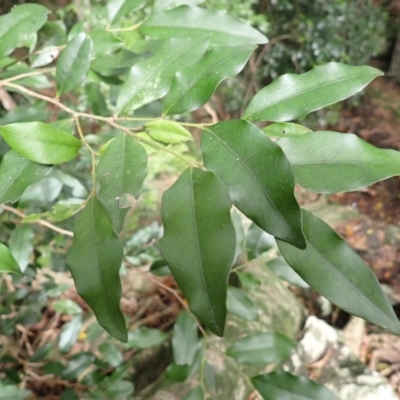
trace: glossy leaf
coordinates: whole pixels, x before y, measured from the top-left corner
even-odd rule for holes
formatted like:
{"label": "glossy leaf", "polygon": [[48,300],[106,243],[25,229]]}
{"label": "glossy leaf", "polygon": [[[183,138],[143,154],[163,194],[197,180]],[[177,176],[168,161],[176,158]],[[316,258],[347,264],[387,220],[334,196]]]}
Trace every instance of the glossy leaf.
{"label": "glossy leaf", "polygon": [[107,3],[107,17],[110,24],[120,19],[126,15],[131,12],[139,9],[143,7],[147,2],[146,0],[109,0]]}
{"label": "glossy leaf", "polygon": [[85,79],[90,67],[90,63],[93,47],[92,39],[84,33],[80,33],[73,37],[62,52],[57,61],[56,76],[57,96],[59,96],[70,91],[80,85]]}
{"label": "glossy leaf", "polygon": [[173,9],[152,14],[139,28],[140,32],[155,38],[163,40],[169,39],[173,37],[191,37],[198,35],[210,34],[210,43],[219,46],[264,44],[268,42],[267,38],[261,33],[242,21],[227,14],[222,12],[200,8],[199,7],[183,5]]}
{"label": "glossy leaf", "polygon": [[302,288],[307,289],[310,287],[293,269],[284,259],[283,257],[279,257],[271,260],[267,262],[268,268],[272,270],[278,277],[292,285]]}
{"label": "glossy leaf", "polygon": [[135,348],[139,349],[143,349],[151,347],[156,346],[164,342],[167,338],[167,334],[161,330],[155,329],[151,329],[144,327],[140,327],[128,333],[128,341],[125,347],[128,349]]}
{"label": "glossy leaf", "polygon": [[21,274],[21,271],[19,266],[17,262],[8,248],[8,247],[1,243],[0,244],[0,273],[5,273],[3,272]]}
{"label": "glossy leaf", "polygon": [[352,134],[345,134],[334,132],[316,132],[296,137],[287,137],[278,141],[279,146],[283,149],[292,166],[296,182],[306,189],[321,193],[332,193],[357,190],[376,182],[400,174],[400,152],[392,150],[378,149]]}
{"label": "glossy leaf", "polygon": [[382,289],[373,272],[364,262],[333,229],[313,214],[303,210],[303,228],[307,243],[307,249],[301,250],[279,240],[277,242],[282,255],[293,269],[313,288],[330,301],[346,311],[387,329],[397,334],[400,334],[400,325],[389,301]]}
{"label": "glossy leaf", "polygon": [[174,38],[170,40],[150,58],[146,59],[135,64],[130,71],[128,77],[122,86],[118,97],[117,106],[118,113],[124,113],[130,110],[134,110],[144,105],[162,97],[167,93],[171,85],[172,80],[177,70],[189,65],[196,63],[203,55],[207,49],[208,43],[207,37],[203,36],[195,39],[181,38]]}
{"label": "glossy leaf", "polygon": [[58,345],[61,352],[65,353],[69,352],[78,339],[78,336],[82,328],[82,315],[77,315],[65,324],[62,327]]}
{"label": "glossy leaf", "polygon": [[146,132],[154,139],[161,142],[168,144],[176,144],[188,141],[193,139],[193,138],[189,131],[177,122],[165,120],[157,120],[149,122],[145,125]]}
{"label": "glossy leaf", "polygon": [[19,266],[21,271],[24,272],[28,266],[33,249],[34,232],[31,226],[25,224],[21,224],[12,231],[8,242],[9,248],[13,256],[17,262]]}
{"label": "glossy leaf", "polygon": [[176,365],[191,365],[194,360],[195,356],[200,344],[198,334],[198,328],[196,322],[189,312],[183,309],[175,323],[172,338],[173,359]]}
{"label": "glossy leaf", "polygon": [[195,110],[207,102],[220,82],[227,78],[236,76],[243,68],[255,47],[248,47],[227,46],[225,47],[217,47],[207,52],[201,60],[193,66],[187,67],[177,72],[171,86],[171,88],[165,99],[164,115],[179,114]]}
{"label": "glossy leaf", "polygon": [[306,73],[300,75],[294,74],[285,74],[274,81],[255,95],[244,113],[243,118],[255,121],[270,121],[283,122],[300,118],[312,112],[345,99],[359,92],[371,81],[378,76],[382,75],[381,71],[368,66],[352,66],[334,62],[317,67]]}
{"label": "glossy leaf", "polygon": [[303,376],[296,376],[284,371],[280,371],[263,375],[259,375],[251,378],[252,383],[258,392],[260,393],[264,400],[330,400],[338,400],[338,398],[327,388]]}
{"label": "glossy leaf", "polygon": [[275,238],[263,230],[254,223],[252,223],[249,228],[247,232],[246,239],[246,246],[248,259],[251,260],[255,258],[274,247],[276,244]]}
{"label": "glossy leaf", "polygon": [[244,292],[237,288],[233,287],[228,287],[227,300],[227,308],[229,312],[235,315],[248,321],[256,321],[258,318],[258,311],[254,304],[248,297]]}
{"label": "glossy leaf", "polygon": [[70,134],[56,129],[50,125],[40,122],[29,122],[27,123],[16,123],[0,127],[0,134],[10,147],[16,152],[29,160],[44,164],[58,164],[66,162],[76,157],[82,145],[81,141]]}
{"label": "glossy leaf", "polygon": [[10,150],[5,155],[0,166],[0,204],[8,202],[13,203],[17,201],[28,186],[39,181],[50,172],[51,168],[47,166],[38,164],[29,160],[28,160],[12,150]]}
{"label": "glossy leaf", "polygon": [[300,209],[294,197],[294,181],[290,165],[280,148],[264,134],[260,128],[244,120],[233,120],[213,125],[203,131],[201,141],[201,147],[206,168],[216,174],[224,183],[235,206],[265,231],[300,248],[305,248],[305,242],[301,229],[301,220]]}
{"label": "glossy leaf", "polygon": [[9,13],[0,17],[0,58],[4,57],[11,53],[17,46],[24,43],[31,35],[37,31],[46,23],[49,10],[41,5],[31,4],[26,4],[13,7]]}
{"label": "glossy leaf", "polygon": [[99,323],[106,331],[122,342],[127,342],[127,335],[124,317],[119,307],[121,296],[121,287],[119,272],[123,256],[122,245],[114,232],[113,225],[106,211],[96,197],[91,197],[76,221],[74,231],[74,241],[67,255],[67,261],[79,295],[85,300],[94,312]]}
{"label": "glossy leaf", "polygon": [[311,130],[301,125],[293,123],[285,122],[278,122],[270,125],[262,129],[269,137],[275,137],[280,138],[291,135],[297,135],[295,136],[302,135],[312,132]]}
{"label": "glossy leaf", "polygon": [[213,332],[219,336],[223,336],[226,314],[226,304],[227,282],[228,277],[235,253],[235,232],[230,216],[231,202],[222,183],[213,173],[196,169],[188,168],[164,194],[162,200],[162,216],[164,227],[164,235],[160,242],[163,254],[171,271],[189,303],[190,308],[205,325]]}
{"label": "glossy leaf", "polygon": [[291,353],[296,347],[295,342],[283,335],[275,332],[276,333],[258,333],[236,340],[234,344],[227,349],[226,354],[234,358],[237,362],[255,366],[263,366],[285,360],[289,357]]}
{"label": "glossy leaf", "polygon": [[185,396],[183,400],[204,400],[204,393],[202,387],[199,385],[194,388]]}
{"label": "glossy leaf", "polygon": [[109,143],[105,151],[101,156],[98,166],[98,176],[100,187],[98,197],[107,211],[117,230],[121,231],[123,227],[125,217],[129,209],[127,208],[121,208],[121,200],[122,196],[128,194],[133,195],[136,199],[139,197],[143,182],[147,173],[147,153],[140,143],[133,137],[124,134],[117,137]]}

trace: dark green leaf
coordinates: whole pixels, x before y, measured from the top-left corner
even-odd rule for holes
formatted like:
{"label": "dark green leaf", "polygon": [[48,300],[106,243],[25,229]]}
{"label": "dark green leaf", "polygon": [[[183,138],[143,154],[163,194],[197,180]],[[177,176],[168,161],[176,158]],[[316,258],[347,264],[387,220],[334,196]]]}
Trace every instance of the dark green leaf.
{"label": "dark green leaf", "polygon": [[124,134],[117,137],[109,143],[105,151],[101,156],[98,166],[98,175],[100,186],[98,197],[107,211],[117,230],[121,231],[123,227],[125,217],[129,208],[123,208],[121,201],[126,194],[132,195],[137,199],[139,196],[142,185],[147,173],[147,153],[141,144],[133,137]]}
{"label": "dark green leaf", "polygon": [[16,227],[11,233],[8,244],[9,244],[9,248],[13,256],[19,265],[21,271],[24,272],[29,264],[30,258],[33,251],[33,245],[34,233],[32,227],[25,224],[23,224]]}
{"label": "dark green leaf", "polygon": [[79,400],[79,398],[75,390],[71,388],[68,388],[64,390],[60,398],[60,400]]}
{"label": "dark green leaf", "polygon": [[258,311],[255,307],[254,304],[241,290],[234,287],[228,287],[227,300],[227,308],[229,312],[239,317],[249,321],[254,321],[258,319]]}
{"label": "dark green leaf", "polygon": [[306,189],[321,193],[332,193],[357,190],[376,182],[400,174],[400,151],[378,149],[352,134],[345,134],[334,132],[316,132],[298,136],[287,137],[277,141],[284,151],[292,166],[296,182]]}
{"label": "dark green leaf", "polygon": [[304,234],[307,242],[306,250],[300,250],[279,240],[278,245],[282,254],[291,267],[313,288],[337,306],[348,312],[385,328],[397,334],[400,334],[400,325],[389,301],[382,289],[373,272],[364,262],[335,231],[313,214],[302,210]]}
{"label": "dark green leaf", "polygon": [[84,33],[79,33],[70,41],[62,52],[57,63],[56,74],[57,96],[70,91],[81,84],[85,79],[90,67],[90,63],[93,47],[92,39]]}
{"label": "dark green leaf", "polygon": [[117,105],[118,113],[124,113],[130,110],[134,110],[146,104],[163,97],[168,91],[171,85],[172,80],[177,70],[197,62],[202,57],[208,46],[208,40],[205,36],[196,39],[180,38],[174,38],[169,41],[150,58],[144,60],[139,62],[133,66],[126,81],[121,88],[118,98]]}
{"label": "dark green leaf", "polygon": [[131,12],[139,9],[143,7],[147,2],[147,0],[109,0],[107,3],[107,17],[110,24],[120,19],[126,15]]}
{"label": "dark green leaf", "polygon": [[73,355],[69,361],[67,366],[64,370],[61,375],[62,378],[70,381],[77,380],[80,375],[95,361],[96,357],[91,353],[87,352],[83,352],[78,354]]}
{"label": "dark green leaf", "polygon": [[51,167],[38,164],[29,160],[28,160],[12,150],[10,150],[5,155],[0,166],[0,204],[8,202],[12,203],[17,201],[28,186],[40,180],[48,174],[51,169]]}
{"label": "dark green leaf", "polygon": [[230,347],[227,349],[226,354],[230,356],[239,362],[255,366],[263,366],[285,360],[289,357],[292,351],[296,348],[296,344],[292,340],[281,334],[277,333],[258,333],[238,340]]}
{"label": "dark green leaf", "polygon": [[77,315],[67,323],[63,325],[60,336],[59,343],[59,348],[61,352],[66,353],[70,351],[72,347],[76,342],[79,334],[82,328],[82,319],[81,315]]}
{"label": "dark green leaf", "polygon": [[24,4],[12,8],[11,12],[0,17],[0,58],[4,57],[9,54],[19,45],[24,43],[29,37],[43,26],[47,20],[48,9],[40,5],[32,4]]}
{"label": "dark green leaf", "polygon": [[284,371],[280,371],[278,372],[273,372],[268,374],[255,376],[251,380],[257,391],[260,393],[264,400],[339,400],[328,388],[302,376],[296,376]]}
{"label": "dark green leaf", "polygon": [[294,123],[284,122],[278,122],[270,125],[262,129],[269,137],[275,137],[280,138],[291,135],[303,135],[307,133],[312,132],[311,130],[303,126]]}
{"label": "dark green leaf", "polygon": [[67,261],[79,295],[87,302],[94,312],[99,323],[106,331],[122,342],[127,342],[127,335],[124,317],[119,307],[121,296],[121,286],[119,274],[123,256],[122,245],[114,232],[113,225],[106,211],[96,197],[91,197],[87,202],[85,208],[78,217],[75,224],[73,244],[69,250],[67,257]]}
{"label": "dark green leaf", "polygon": [[175,323],[173,332],[172,341],[173,359],[176,365],[191,365],[194,360],[197,351],[199,347],[198,328],[196,322],[192,316],[187,310],[183,310]]}
{"label": "dark green leaf", "polygon": [[113,367],[117,367],[123,362],[123,358],[121,353],[118,348],[114,344],[110,343],[101,343],[98,348],[103,357],[103,358],[107,363]]}
{"label": "dark green leaf", "polygon": [[29,361],[32,362],[37,362],[41,360],[46,357],[49,353],[51,351],[54,349],[54,343],[51,342],[47,343],[44,346],[37,348],[31,357],[29,357]]}
{"label": "dark green leaf", "polygon": [[275,143],[268,138],[260,128],[244,120],[234,120],[219,123],[203,130],[201,141],[201,147],[206,168],[216,174],[224,183],[228,191],[233,204],[249,218],[264,230],[281,239],[287,241],[300,248],[305,248],[305,242],[301,229],[301,218],[300,209],[294,196],[294,181],[290,165],[283,152]]}
{"label": "dark green leaf", "polygon": [[199,385],[198,385],[187,394],[183,400],[204,400],[204,393],[201,386]]}
{"label": "dark green leaf", "polygon": [[235,232],[230,216],[231,202],[221,181],[212,173],[196,169],[188,168],[164,194],[162,200],[162,215],[164,226],[164,235],[160,242],[163,254],[171,271],[188,301],[191,309],[208,328],[217,335],[222,336],[224,330],[226,314],[226,302],[227,280],[235,252]]}
{"label": "dark green leaf", "polygon": [[176,37],[193,37],[196,35],[210,34],[210,43],[219,46],[263,44],[268,42],[267,38],[248,24],[223,12],[183,5],[171,10],[158,12],[151,15],[139,28],[140,32],[158,39],[164,40]]}
{"label": "dark green leaf", "polygon": [[267,262],[267,266],[280,278],[285,281],[295,286],[306,289],[310,287],[293,269],[284,259],[283,257],[279,257],[271,260]]}
{"label": "dark green leaf", "polygon": [[246,239],[246,246],[248,259],[251,260],[255,258],[274,247],[276,244],[275,238],[256,225],[255,223],[252,223],[249,228],[247,232]]}
{"label": "dark green leaf", "polygon": [[174,362],[172,362],[167,368],[165,372],[166,377],[170,383],[184,382],[189,376],[190,366],[186,364],[182,365],[178,365]]}
{"label": "dark green leaf", "polygon": [[66,162],[74,158],[77,154],[82,145],[81,141],[68,133],[58,130],[47,124],[40,122],[29,122],[27,123],[16,123],[0,127],[0,134],[7,143],[13,150],[29,160],[37,162],[41,164],[58,164]]}
{"label": "dark green leaf", "polygon": [[22,274],[19,266],[17,262],[10,251],[4,244],[0,243],[0,273],[4,272],[11,273]]}
{"label": "dark green leaf", "polygon": [[155,140],[168,144],[176,144],[188,141],[193,139],[192,135],[182,126],[178,123],[173,121],[163,120],[157,120],[149,122],[145,125],[146,132]]}
{"label": "dark green leaf", "polygon": [[92,82],[86,85],[85,88],[90,108],[95,115],[104,116],[108,116],[109,113],[106,101],[104,95],[100,89],[100,84]]}
{"label": "dark green leaf", "polygon": [[380,70],[367,66],[352,66],[334,62],[317,67],[306,73],[300,75],[288,74],[281,76],[254,96],[244,114],[242,118],[258,121],[272,121],[283,122],[300,118],[312,112],[345,99],[359,92],[373,79],[383,74]]}
{"label": "dark green leaf", "polygon": [[128,333],[128,341],[125,347],[128,349],[134,348],[143,349],[151,347],[156,346],[164,342],[167,338],[167,334],[160,330],[156,329],[151,329],[144,327],[140,327]]}
{"label": "dark green leaf", "polygon": [[216,47],[211,50],[197,63],[193,66],[190,66],[178,71],[172,83],[171,89],[166,97],[164,111],[164,115],[177,114],[191,111],[197,109],[208,101],[221,81],[227,78],[236,76],[243,68],[255,47],[246,47],[228,46],[226,47]]}

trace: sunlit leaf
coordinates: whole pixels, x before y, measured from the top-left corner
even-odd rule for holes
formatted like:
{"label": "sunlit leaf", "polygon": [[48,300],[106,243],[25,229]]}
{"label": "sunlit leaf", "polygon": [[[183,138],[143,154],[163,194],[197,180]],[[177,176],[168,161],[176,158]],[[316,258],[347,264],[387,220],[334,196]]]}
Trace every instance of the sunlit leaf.
{"label": "sunlit leaf", "polygon": [[143,7],[147,2],[147,0],[109,0],[107,3],[107,17],[110,24],[120,19],[129,13],[137,10]]}
{"label": "sunlit leaf", "polygon": [[298,249],[287,243],[277,240],[279,249],[288,263],[309,285],[337,306],[348,312],[385,328],[397,334],[400,334],[400,324],[386,295],[382,289],[372,270],[364,262],[347,244],[337,233],[324,222],[314,215],[302,209],[304,235],[307,242],[307,248],[303,250]]}
{"label": "sunlit leaf", "polygon": [[276,246],[276,242],[274,237],[263,230],[254,223],[252,223],[249,228],[247,232],[246,239],[246,246],[248,259],[251,260],[257,257],[263,253],[267,251]]}
{"label": "sunlit leaf", "polygon": [[101,343],[98,348],[103,358],[107,363],[113,367],[117,367],[123,362],[123,358],[121,353],[120,351],[115,344],[111,343]]}
{"label": "sunlit leaf", "polygon": [[278,122],[270,125],[262,129],[269,137],[275,137],[280,138],[291,135],[303,135],[312,132],[311,130],[301,125],[293,123],[287,122]]}
{"label": "sunlit leaf", "polygon": [[85,300],[94,312],[100,325],[109,333],[122,342],[127,342],[127,336],[125,320],[119,306],[121,295],[121,285],[119,275],[123,254],[122,245],[114,232],[113,225],[106,211],[96,197],[91,197],[87,202],[84,209],[76,220],[74,231],[74,241],[67,255],[67,261],[79,295]]}
{"label": "sunlit leaf", "polygon": [[227,308],[229,312],[239,317],[249,321],[254,321],[258,319],[258,311],[252,302],[244,292],[237,288],[233,287],[228,287],[227,300]]}
{"label": "sunlit leaf", "polygon": [[124,346],[128,349],[135,348],[139,349],[143,349],[151,347],[156,346],[164,342],[167,338],[167,334],[159,329],[151,329],[144,327],[140,327],[128,333],[128,343]]}
{"label": "sunlit leaf", "polygon": [[258,92],[251,101],[242,118],[258,121],[272,121],[283,122],[300,118],[307,114],[350,97],[360,91],[371,81],[378,76],[382,75],[381,71],[368,66],[352,66],[334,62],[319,66],[304,74],[286,74],[278,78],[269,85]]}
{"label": "sunlit leaf", "polygon": [[5,273],[3,272],[11,273],[22,274],[19,266],[17,262],[10,251],[7,246],[6,246],[2,243],[0,243],[0,273]]}
{"label": "sunlit leaf", "polygon": [[193,138],[189,131],[186,130],[183,126],[178,123],[173,121],[163,120],[157,120],[149,122],[145,125],[146,132],[154,139],[161,142],[169,144],[176,144],[191,140],[193,140]]}
{"label": "sunlit leaf", "polygon": [[188,301],[191,309],[205,325],[217,335],[222,336],[225,324],[226,310],[227,279],[233,260],[235,252],[235,232],[230,216],[231,203],[227,193],[222,183],[213,173],[196,169],[188,168],[164,194],[162,200],[162,215],[164,227],[164,235],[160,242],[163,254],[171,271]]}
{"label": "sunlit leaf", "polygon": [[78,336],[82,328],[82,315],[77,315],[65,324],[62,327],[58,345],[61,352],[66,353],[70,351],[73,345],[77,342]]}
{"label": "sunlit leaf", "polygon": [[25,271],[29,263],[31,255],[33,251],[33,245],[34,233],[32,227],[25,224],[23,224],[18,226],[12,231],[8,242],[9,248],[13,256],[19,265],[22,272]]}

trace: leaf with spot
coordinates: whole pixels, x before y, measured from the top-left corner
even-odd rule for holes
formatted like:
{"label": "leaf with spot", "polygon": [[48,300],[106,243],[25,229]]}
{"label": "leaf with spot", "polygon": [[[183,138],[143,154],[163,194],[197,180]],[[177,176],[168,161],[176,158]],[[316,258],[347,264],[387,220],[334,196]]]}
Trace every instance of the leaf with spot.
{"label": "leaf with spot", "polygon": [[164,257],[173,275],[177,281],[188,302],[191,309],[208,328],[217,335],[222,336],[224,331],[226,312],[227,280],[234,258],[236,245],[234,228],[230,216],[231,202],[222,182],[212,173],[189,167],[164,194],[162,200],[162,216],[164,227],[164,235],[160,242]]}
{"label": "leaf with spot", "polygon": [[129,208],[122,208],[121,200],[125,194],[133,195],[136,199],[139,197],[143,182],[147,173],[147,153],[141,144],[134,138],[125,134],[123,134],[113,139],[108,145],[105,151],[101,156],[98,166],[98,176],[100,187],[98,197],[107,211],[117,231],[121,231],[123,227],[125,217]]}
{"label": "leaf with spot", "polygon": [[101,203],[96,197],[92,196],[87,202],[85,207],[77,219],[74,228],[74,238],[73,243],[67,254],[67,261],[79,295],[85,300],[94,312],[99,323],[110,335],[123,342],[127,342],[127,334],[125,320],[119,306],[121,298],[121,285],[119,273],[123,257],[123,250],[122,245],[114,232],[113,224]]}

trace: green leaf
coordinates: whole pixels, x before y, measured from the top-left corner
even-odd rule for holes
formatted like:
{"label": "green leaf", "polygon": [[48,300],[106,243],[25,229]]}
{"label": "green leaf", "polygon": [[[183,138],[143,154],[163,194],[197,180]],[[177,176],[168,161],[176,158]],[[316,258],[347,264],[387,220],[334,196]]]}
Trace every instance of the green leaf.
{"label": "green leaf", "polygon": [[61,375],[62,378],[70,381],[77,380],[80,375],[92,364],[93,364],[96,358],[92,353],[87,352],[84,352],[73,355],[69,361],[67,366],[64,370]]}
{"label": "green leaf", "polygon": [[291,353],[296,347],[296,343],[282,334],[274,332],[276,333],[259,333],[251,335],[235,341],[235,343],[227,349],[226,354],[234,358],[237,362],[255,366],[263,366],[285,360],[289,357]]}
{"label": "green leaf", "polygon": [[275,238],[256,225],[255,223],[252,223],[249,228],[247,232],[246,239],[246,245],[248,260],[251,260],[255,258],[274,247],[276,244]]}
{"label": "green leaf", "polygon": [[28,266],[33,249],[34,232],[31,226],[23,224],[16,227],[11,233],[8,244],[9,244],[9,248],[13,256],[19,265],[21,271],[24,272]]}
{"label": "green leaf", "polygon": [[301,229],[301,218],[300,209],[294,196],[294,181],[290,165],[283,152],[278,145],[265,136],[262,130],[253,124],[243,120],[233,120],[219,123],[205,129],[202,134],[201,147],[206,168],[216,174],[224,183],[235,206],[249,218],[265,231],[300,248],[305,248],[305,242]]}
{"label": "green leaf", "polygon": [[70,91],[80,85],[85,79],[90,67],[90,63],[93,47],[92,39],[84,33],[80,33],[72,38],[60,55],[57,62],[56,75],[57,97],[65,93]]}
{"label": "green leaf", "polygon": [[228,287],[227,298],[227,308],[229,312],[235,315],[248,321],[256,321],[258,318],[258,311],[251,300],[239,289],[234,287]]}
{"label": "green leaf", "polygon": [[54,310],[59,313],[68,315],[81,314],[82,310],[80,306],[75,302],[69,299],[59,299],[54,302],[53,305]]}
{"label": "green leaf", "polygon": [[384,75],[380,70],[367,66],[352,66],[334,62],[317,67],[306,73],[300,75],[294,74],[285,74],[274,81],[255,95],[244,113],[243,118],[258,121],[272,121],[283,122],[300,118],[311,112],[343,100],[359,92],[371,81],[378,76]]}
{"label": "green leaf", "polygon": [[91,197],[87,202],[84,209],[76,220],[74,231],[74,241],[67,255],[67,261],[79,295],[85,300],[94,312],[99,323],[108,333],[123,342],[127,342],[127,335],[124,317],[119,307],[121,296],[121,287],[119,272],[123,257],[123,247],[114,232],[113,225],[106,211],[96,197]]}
{"label": "green leaf", "polygon": [[77,154],[82,145],[81,141],[77,139],[68,133],[58,130],[47,124],[40,122],[29,122],[27,123],[17,123],[4,126],[0,126],[0,134],[7,143],[13,150],[29,160],[37,162],[41,164],[58,164],[66,162],[74,158]]}
{"label": "green leaf", "polygon": [[113,367],[117,367],[123,362],[123,358],[121,353],[119,349],[117,348],[115,344],[111,343],[101,343],[98,348],[103,357],[103,358],[107,363]]}
{"label": "green leaf", "polygon": [[119,380],[109,385],[105,390],[106,396],[107,394],[107,399],[118,400],[124,400],[128,398],[132,394],[134,390],[134,386],[132,382],[127,381],[123,380]]}
{"label": "green leaf", "polygon": [[0,243],[0,273],[3,272],[11,273],[22,274],[19,266],[17,262],[10,251],[4,244]]}
{"label": "green leaf", "polygon": [[23,208],[33,206],[47,206],[51,202],[55,200],[59,195],[62,189],[62,183],[57,179],[53,177],[46,177],[42,179],[42,180],[31,185],[25,190],[19,201],[18,205]]}
{"label": "green leaf", "polygon": [[196,322],[189,312],[183,309],[175,323],[172,338],[173,359],[176,365],[191,365],[195,358],[195,356],[200,344],[198,334],[198,328]]}
{"label": "green leaf", "polygon": [[223,336],[226,314],[226,304],[227,282],[230,269],[232,265],[235,252],[235,232],[230,216],[231,202],[222,183],[213,173],[192,168],[188,168],[164,194],[162,200],[162,216],[164,227],[164,235],[160,242],[165,259],[187,300],[191,309],[210,330],[219,336]]}
{"label": "green leaf", "polygon": [[310,287],[293,269],[284,259],[283,257],[279,257],[271,260],[266,263],[267,267],[273,271],[278,277],[292,285],[302,288],[307,289]]}
{"label": "green leaf", "polygon": [[207,52],[203,58],[193,66],[187,67],[177,72],[165,100],[164,115],[179,114],[195,110],[207,102],[220,82],[227,78],[236,76],[243,68],[255,47],[249,47],[228,46],[224,47],[217,47]]}
{"label": "green leaf", "polygon": [[128,349],[136,348],[139,349],[143,349],[151,347],[156,346],[164,342],[168,338],[167,334],[160,330],[156,329],[151,329],[144,327],[140,327],[128,333],[128,343],[124,346]]}
{"label": "green leaf", "polygon": [[104,116],[108,116],[109,113],[107,104],[103,93],[102,92],[98,83],[90,82],[85,86],[85,90],[90,108],[95,115]]}
{"label": "green leaf", "polygon": [[139,9],[143,7],[147,2],[147,0],[109,0],[107,3],[107,18],[110,24],[120,19],[131,12]]}
{"label": "green leaf", "polygon": [[171,272],[166,263],[164,259],[158,259],[151,264],[150,268],[150,272],[155,275],[158,276],[166,276],[171,274]]}
{"label": "green leaf", "polygon": [[24,400],[28,398],[32,393],[26,389],[22,389],[14,385],[6,385],[2,383],[0,383],[0,400],[11,400],[9,399],[17,400]]}
{"label": "green leaf", "polygon": [[93,55],[96,59],[101,56],[106,56],[110,57],[111,54],[120,49],[123,45],[123,43],[120,38],[119,38],[112,33],[104,29],[94,29],[89,33],[89,37],[91,38],[93,46]]}
{"label": "green leaf", "polygon": [[193,138],[189,131],[188,131],[182,126],[178,123],[173,121],[163,120],[157,120],[149,122],[145,125],[146,132],[154,139],[161,142],[169,144],[176,144],[188,141],[189,140],[193,140]]}
{"label": "green leaf", "polygon": [[373,272],[364,262],[347,244],[339,235],[324,222],[314,215],[302,209],[304,235],[307,242],[306,250],[300,250],[288,244],[278,240],[278,246],[283,256],[289,264],[309,285],[330,301],[346,311],[400,335],[400,325],[389,301],[382,289]]}
{"label": "green leaf", "polygon": [[245,234],[241,216],[237,210],[232,208],[231,215],[232,222],[235,230],[236,242],[235,255],[234,259],[234,263],[236,263],[241,255],[242,255],[244,244]]}
{"label": "green leaf", "polygon": [[280,138],[291,135],[303,135],[312,132],[311,130],[303,126],[294,123],[284,122],[278,122],[270,125],[262,129],[269,137],[275,137]]}
{"label": "green leaf", "polygon": [[14,6],[9,13],[0,17],[0,58],[4,57],[11,53],[17,46],[22,44],[28,40],[31,35],[37,31],[46,23],[49,10],[41,5],[29,4]]}
{"label": "green leaf", "polygon": [[172,80],[177,70],[197,62],[202,57],[208,46],[208,40],[205,36],[196,39],[182,38],[174,38],[169,41],[150,58],[146,59],[135,64],[132,68],[127,79],[122,86],[118,97],[117,106],[118,113],[124,113],[130,110],[134,110],[146,104],[163,97],[168,91],[171,85]]}
{"label": "green leaf", "polygon": [[58,345],[61,352],[66,353],[70,351],[73,346],[77,341],[80,332],[82,328],[82,315],[78,315],[73,318],[67,323],[63,325],[60,336]]}
{"label": "green leaf", "polygon": [[204,393],[202,387],[199,385],[194,388],[185,396],[183,400],[204,400]]}
{"label": "green leaf", "polygon": [[332,193],[357,190],[376,182],[400,174],[400,151],[378,149],[352,134],[345,134],[334,132],[316,132],[298,136],[287,137],[279,140],[278,144],[283,150],[291,163],[296,182],[306,189],[321,193]]}
{"label": "green leaf", "polygon": [[107,211],[117,230],[121,231],[123,227],[125,217],[129,208],[122,208],[121,200],[126,193],[132,195],[137,199],[139,196],[142,185],[147,173],[147,153],[141,144],[133,137],[124,134],[117,137],[109,143],[105,151],[101,156],[98,166],[98,176],[100,187],[98,197]]}
{"label": "green leaf", "polygon": [[176,37],[193,37],[197,35],[210,34],[210,43],[214,45],[223,46],[231,46],[262,44],[267,43],[268,39],[261,33],[242,21],[223,12],[182,5],[182,6],[166,11],[151,14],[147,20],[140,26],[139,31],[142,33],[158,39],[164,40]]}
{"label": "green leaf", "polygon": [[330,400],[338,400],[334,393],[324,386],[317,383],[303,376],[296,376],[284,371],[280,371],[252,377],[251,380],[256,390],[260,393],[264,400]]}
{"label": "green leaf", "polygon": [[50,171],[51,167],[38,164],[29,160],[28,160],[12,150],[10,150],[5,155],[0,166],[0,204],[8,202],[13,203],[17,201],[28,186],[39,181],[47,175]]}

